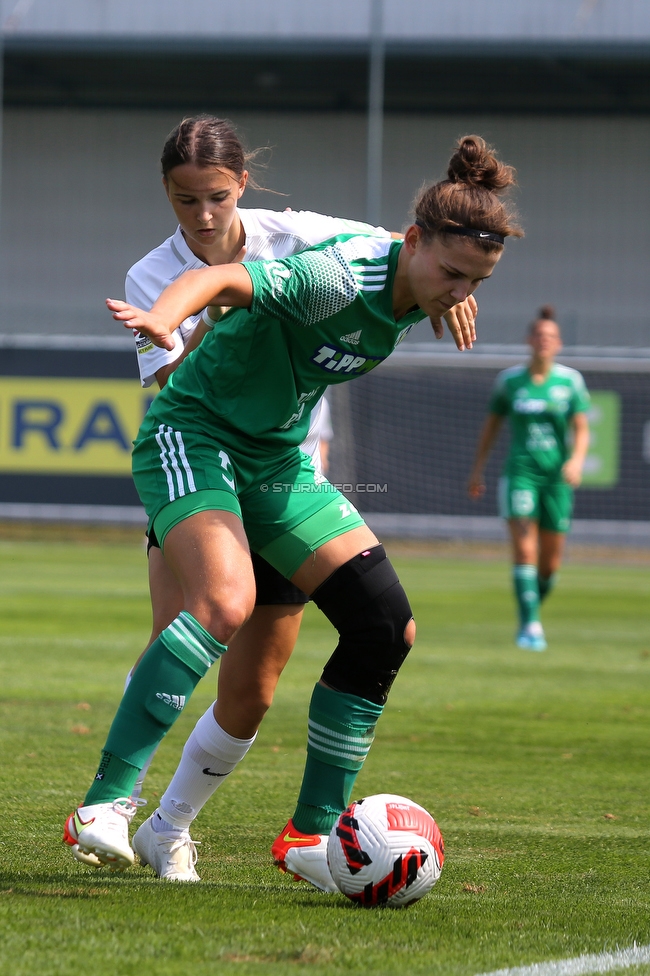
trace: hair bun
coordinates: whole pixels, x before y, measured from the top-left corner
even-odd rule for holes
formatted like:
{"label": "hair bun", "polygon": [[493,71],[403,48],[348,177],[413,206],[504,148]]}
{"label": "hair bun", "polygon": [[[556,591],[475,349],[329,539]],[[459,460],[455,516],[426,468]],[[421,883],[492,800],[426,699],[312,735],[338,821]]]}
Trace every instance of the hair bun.
{"label": "hair bun", "polygon": [[551,321],[555,321],[555,316],[556,314],[554,306],[549,304],[545,304],[540,308],[538,317],[538,321],[545,320]]}
{"label": "hair bun", "polygon": [[513,167],[503,164],[483,138],[477,135],[469,135],[461,138],[449,163],[448,178],[452,183],[463,183],[472,187],[481,187],[492,192],[501,192],[516,182],[516,172]]}

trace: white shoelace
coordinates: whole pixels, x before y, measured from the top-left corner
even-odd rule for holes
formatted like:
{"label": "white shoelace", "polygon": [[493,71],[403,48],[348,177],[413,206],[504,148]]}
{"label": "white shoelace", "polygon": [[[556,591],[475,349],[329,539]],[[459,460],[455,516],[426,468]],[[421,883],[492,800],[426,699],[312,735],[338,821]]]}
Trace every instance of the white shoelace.
{"label": "white shoelace", "polygon": [[117,813],[126,818],[129,824],[137,812],[138,808],[146,805],[148,801],[139,798],[123,797],[119,797],[113,801],[113,812]]}
{"label": "white shoelace", "polygon": [[191,866],[193,867],[197,864],[198,854],[196,848],[202,842],[194,841],[188,833],[184,831],[180,836],[172,837],[167,833],[155,834],[160,840],[160,846],[165,845],[165,851],[168,855],[172,855],[185,846],[189,848]]}

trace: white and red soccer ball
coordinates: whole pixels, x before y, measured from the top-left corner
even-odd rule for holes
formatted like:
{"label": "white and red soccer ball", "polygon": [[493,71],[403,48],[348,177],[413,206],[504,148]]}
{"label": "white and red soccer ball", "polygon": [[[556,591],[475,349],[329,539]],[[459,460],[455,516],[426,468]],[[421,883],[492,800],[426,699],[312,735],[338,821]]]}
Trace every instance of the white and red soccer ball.
{"label": "white and red soccer ball", "polygon": [[339,817],[329,836],[327,850],[328,864],[335,883],[347,897],[365,907],[389,906],[402,907],[420,899],[430,890],[439,878],[444,860],[444,843],[436,822],[424,808],[404,797],[390,794],[377,794],[352,803]]}

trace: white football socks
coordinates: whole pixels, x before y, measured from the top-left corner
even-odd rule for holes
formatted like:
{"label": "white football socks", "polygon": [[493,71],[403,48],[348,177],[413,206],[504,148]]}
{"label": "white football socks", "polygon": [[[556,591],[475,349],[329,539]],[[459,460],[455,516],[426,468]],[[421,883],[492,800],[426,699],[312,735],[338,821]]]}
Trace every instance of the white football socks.
{"label": "white football socks", "polygon": [[215,791],[246,754],[252,745],[256,736],[249,739],[237,739],[226,733],[214,719],[212,704],[198,721],[187,741],[179,764],[169,786],[161,799],[159,808],[152,820],[153,830],[186,830]]}

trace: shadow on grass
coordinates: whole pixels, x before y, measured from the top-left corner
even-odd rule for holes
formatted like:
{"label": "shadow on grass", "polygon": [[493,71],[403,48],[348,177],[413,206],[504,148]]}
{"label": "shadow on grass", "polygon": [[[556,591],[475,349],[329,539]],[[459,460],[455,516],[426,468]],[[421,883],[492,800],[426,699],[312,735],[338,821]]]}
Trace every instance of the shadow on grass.
{"label": "shadow on grass", "polygon": [[0,870],[0,897],[11,895],[38,898],[71,898],[88,899],[125,892],[141,892],[148,889],[159,894],[161,888],[171,891],[200,894],[224,892],[236,894],[267,895],[286,900],[287,905],[307,909],[342,907],[357,910],[357,906],[342,895],[330,895],[316,891],[290,887],[280,880],[276,883],[226,882],[202,880],[199,885],[166,881],[148,875],[116,874],[100,871],[95,874],[81,874],[73,876],[68,872],[24,871],[10,871]]}

